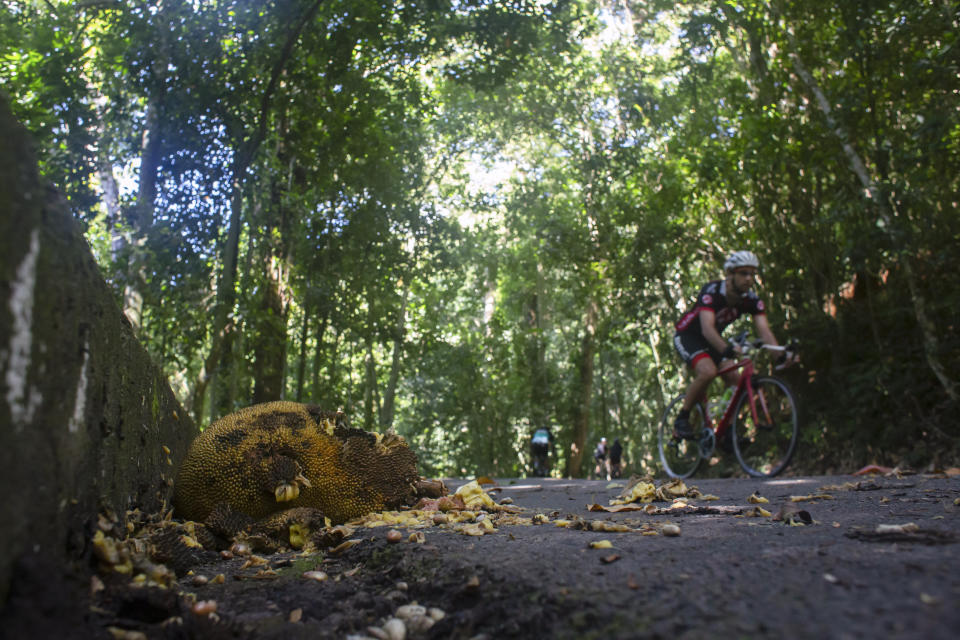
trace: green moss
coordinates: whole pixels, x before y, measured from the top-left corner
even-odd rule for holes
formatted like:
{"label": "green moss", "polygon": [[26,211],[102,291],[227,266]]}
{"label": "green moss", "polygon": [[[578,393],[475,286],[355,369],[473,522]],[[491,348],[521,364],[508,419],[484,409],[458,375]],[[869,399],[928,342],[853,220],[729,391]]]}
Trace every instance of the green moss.
{"label": "green moss", "polygon": [[160,416],[160,410],[161,400],[160,396],[161,392],[159,385],[154,384],[152,388],[152,416],[154,421],[158,421]]}
{"label": "green moss", "polygon": [[289,566],[277,568],[277,572],[282,576],[298,576],[305,572],[318,569],[325,556],[325,553],[318,553],[307,556],[299,556],[293,559]]}

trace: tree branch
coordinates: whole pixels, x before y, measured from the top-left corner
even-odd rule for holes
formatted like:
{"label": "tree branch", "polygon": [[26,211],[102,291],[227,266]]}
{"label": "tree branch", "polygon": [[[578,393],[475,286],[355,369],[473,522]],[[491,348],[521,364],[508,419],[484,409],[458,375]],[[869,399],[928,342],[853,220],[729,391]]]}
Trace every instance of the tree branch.
{"label": "tree branch", "polygon": [[[790,46],[789,57],[797,74],[803,81],[814,96],[830,130],[839,140],[852,169],[860,181],[869,197],[876,205],[877,210],[887,230],[892,230],[895,214],[893,206],[883,194],[870,174],[865,164],[851,143],[845,130],[838,124],[833,116],[830,104],[825,94],[806,67],[798,54],[795,40],[791,31],[787,27],[786,32]],[[914,309],[915,316],[923,338],[924,350],[928,365],[951,400],[957,402],[960,398],[956,382],[951,379],[939,358],[940,347],[935,326],[928,315],[926,301],[918,286],[912,263],[913,257],[905,253],[900,263],[902,267]]]}

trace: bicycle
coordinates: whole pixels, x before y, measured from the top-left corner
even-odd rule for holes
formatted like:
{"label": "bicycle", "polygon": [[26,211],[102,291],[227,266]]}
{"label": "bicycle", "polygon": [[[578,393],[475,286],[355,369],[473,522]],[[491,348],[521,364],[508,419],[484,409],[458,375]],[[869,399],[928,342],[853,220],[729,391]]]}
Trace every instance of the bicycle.
{"label": "bicycle", "polygon": [[546,453],[534,453],[532,459],[532,477],[548,477],[550,473],[549,466]]}
{"label": "bicycle", "polygon": [[666,408],[658,430],[658,445],[661,461],[667,474],[674,478],[687,478],[695,473],[702,461],[712,456],[718,443],[728,442],[740,465],[752,477],[771,477],[780,473],[789,463],[795,451],[798,439],[798,404],[792,391],[784,381],[773,375],[757,375],[750,352],[765,350],[783,352],[788,358],[797,351],[795,342],[785,346],[767,345],[758,340],[753,342],[747,341],[745,332],[734,340],[742,348],[742,359],[718,371],[718,376],[730,371],[742,369],[739,382],[715,427],[707,402],[699,401],[690,412],[690,422],[696,436],[692,439],[679,439],[674,436],[674,420],[683,403],[684,395],[677,396]]}

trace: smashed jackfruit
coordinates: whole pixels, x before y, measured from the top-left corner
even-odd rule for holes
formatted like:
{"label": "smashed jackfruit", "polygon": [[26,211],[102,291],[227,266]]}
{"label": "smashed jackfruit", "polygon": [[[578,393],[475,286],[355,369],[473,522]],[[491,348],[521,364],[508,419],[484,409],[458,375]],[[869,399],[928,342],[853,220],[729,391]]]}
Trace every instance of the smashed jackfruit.
{"label": "smashed jackfruit", "polygon": [[336,524],[371,512],[396,507],[412,499],[416,493],[417,472],[416,457],[402,437],[390,434],[383,436],[347,426],[344,414],[322,410],[315,406],[281,401],[252,406],[229,415],[212,424],[194,440],[176,479],[173,502],[175,516],[203,522],[218,505],[226,504],[230,509],[257,520],[291,508],[306,507],[318,510]]}
{"label": "smashed jackfruit", "polygon": [[460,497],[468,508],[481,508],[486,507],[492,509],[496,507],[496,504],[482,488],[478,481],[474,480],[458,488],[454,495]]}

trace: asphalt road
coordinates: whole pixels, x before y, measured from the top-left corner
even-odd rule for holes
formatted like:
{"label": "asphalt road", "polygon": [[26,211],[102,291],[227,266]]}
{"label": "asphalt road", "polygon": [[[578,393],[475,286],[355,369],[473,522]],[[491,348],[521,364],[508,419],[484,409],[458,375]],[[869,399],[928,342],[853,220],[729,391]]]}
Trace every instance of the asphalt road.
{"label": "asphalt road", "polygon": [[[717,500],[688,500],[689,509],[665,509],[673,503],[656,502],[657,513],[589,511],[588,505],[606,505],[621,489],[603,481],[542,479],[498,480],[497,500],[509,497],[526,510],[547,515],[552,521],[536,527],[509,527],[471,542],[470,561],[496,575],[513,575],[558,604],[559,622],[550,628],[551,635],[577,637],[662,637],[957,638],[960,626],[960,478],[912,475],[900,477],[828,477],[771,479],[693,479],[687,483]],[[632,531],[617,533],[556,527],[555,520],[580,518],[628,525]],[[448,555],[464,553],[462,542],[428,535]],[[611,549],[589,549],[589,542],[609,540]],[[665,523],[679,526],[679,535],[665,536]],[[785,509],[794,527],[775,516]],[[769,502],[750,502],[754,493]]]}
{"label": "asphalt road", "polygon": [[[479,527],[478,522],[440,523],[445,517],[429,514],[416,525],[357,526],[340,550],[277,553],[252,562],[248,555],[224,559],[214,553],[168,588],[135,586],[127,576],[101,574],[102,582],[86,577],[64,582],[51,581],[53,566],[25,572],[0,622],[0,637],[23,637],[240,640],[268,638],[374,638],[494,640],[505,638],[855,638],[957,639],[960,624],[960,477],[912,475],[901,477],[828,477],[772,479],[692,479],[701,496],[681,503],[669,500],[634,506],[640,510],[605,512],[626,483],[553,479],[499,479],[489,495],[517,513],[483,514],[492,523],[482,535],[467,535],[466,526]],[[403,618],[421,606],[437,615]],[[447,480],[452,491],[465,481]]]}

